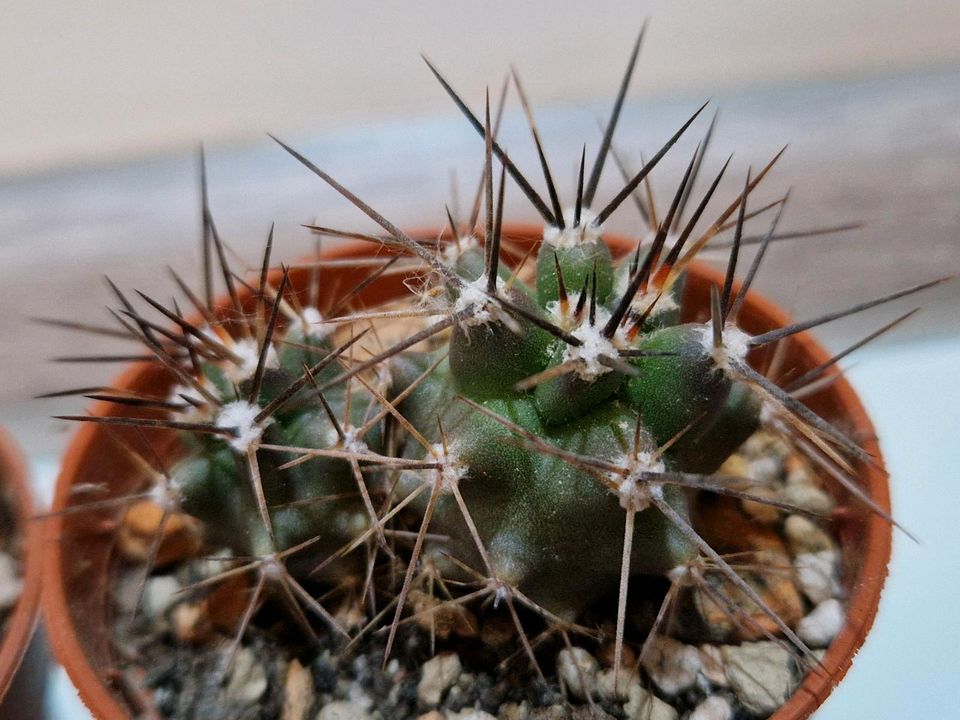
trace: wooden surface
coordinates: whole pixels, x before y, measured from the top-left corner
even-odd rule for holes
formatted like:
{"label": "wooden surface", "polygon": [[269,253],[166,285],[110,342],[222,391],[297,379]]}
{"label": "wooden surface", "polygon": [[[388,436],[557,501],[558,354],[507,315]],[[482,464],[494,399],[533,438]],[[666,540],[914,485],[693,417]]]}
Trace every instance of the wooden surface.
{"label": "wooden surface", "polygon": [[[756,196],[756,205],[794,187],[782,228],[793,229],[864,220],[868,227],[844,235],[776,245],[759,275],[757,287],[803,318],[960,269],[960,71],[954,70],[874,80],[762,90],[713,98],[722,118],[704,169],[714,172],[730,152],[737,151],[715,209],[737,195],[748,165],[759,168],[787,141],[790,149]],[[199,222],[195,157],[178,155],[140,163],[73,172],[0,186],[0,280],[3,308],[0,318],[0,416],[30,453],[59,451],[69,428],[46,417],[82,408],[80,401],[30,399],[43,391],[107,382],[117,368],[53,364],[47,360],[58,355],[98,353],[119,347],[99,339],[30,323],[29,316],[41,315],[108,323],[103,306],[112,302],[101,276],[107,272],[119,285],[169,297],[173,285],[163,270],[168,263],[194,279]],[[443,223],[443,203],[450,200],[450,170],[456,170],[463,198],[472,193],[482,158],[482,142],[452,110],[428,120],[356,125],[314,136],[285,138],[400,226],[420,227]],[[338,227],[370,229],[370,222],[267,139],[253,147],[208,147],[212,207],[223,235],[238,253],[253,263],[272,220],[277,222],[276,258],[289,259],[309,251],[312,241],[300,223],[316,220]],[[954,281],[915,300],[825,327],[820,336],[836,350],[918,303],[926,309],[885,343],[912,342],[922,337],[960,335],[960,283]],[[606,105],[542,107],[537,117],[561,192],[570,199],[581,145],[586,140],[589,154],[599,143],[596,116],[608,112]],[[703,99],[697,97],[650,101],[634,97],[624,112],[616,142],[636,167],[641,150],[650,155]],[[665,203],[709,118],[704,118],[653,173],[660,204]],[[529,176],[539,181],[536,159],[514,98],[500,134],[504,144]],[[517,219],[534,219],[534,213],[515,187],[509,188],[507,212]],[[641,227],[634,209],[626,204],[610,223],[610,228],[631,232]],[[608,164],[597,200],[601,203],[619,189],[616,168]],[[753,226],[758,233],[767,223],[759,218]]]}

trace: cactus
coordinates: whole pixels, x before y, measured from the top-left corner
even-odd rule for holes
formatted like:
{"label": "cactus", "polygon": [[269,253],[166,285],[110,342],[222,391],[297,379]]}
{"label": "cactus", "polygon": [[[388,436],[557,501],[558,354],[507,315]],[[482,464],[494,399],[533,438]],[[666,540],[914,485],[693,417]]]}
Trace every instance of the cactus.
{"label": "cactus", "polygon": [[[706,107],[699,107],[606,205],[595,198],[636,55],[636,48],[589,176],[582,156],[574,206],[563,210],[525,96],[517,79],[550,194],[545,202],[496,141],[489,100],[482,123],[431,64],[430,68],[484,141],[483,222],[453,220],[437,242],[410,237],[294,149],[278,141],[299,162],[367,214],[387,234],[367,235],[314,226],[316,232],[378,242],[388,259],[355,261],[354,288],[320,312],[317,273],[300,268],[271,269],[272,231],[256,281],[237,281],[206,204],[204,208],[205,299],[176,279],[195,309],[194,319],[142,295],[173,329],[151,320],[120,291],[116,321],[169,371],[173,388],[165,399],[112,391],[92,395],[145,412],[69,419],[177,432],[179,451],[168,472],[148,472],[146,492],[169,514],[185,513],[201,521],[206,548],[229,547],[239,559],[226,574],[248,573],[254,579],[250,608],[267,592],[285,598],[301,622],[305,608],[338,634],[351,635],[320,595],[332,588],[363,606],[373,577],[388,579],[390,612],[357,632],[389,626],[388,654],[414,588],[427,572],[467,588],[454,603],[487,597],[508,610],[531,662],[536,663],[515,607],[534,610],[550,625],[575,630],[588,607],[610,593],[617,594],[616,663],[622,654],[631,578],[658,574],[678,586],[707,564],[772,622],[781,636],[808,659],[813,654],[745,579],[702,537],[690,512],[699,494],[723,494],[804,513],[786,502],[753,494],[747,480],[718,473],[725,460],[760,426],[805,439],[804,448],[829,463],[867,508],[882,513],[849,477],[852,461],[871,461],[851,437],[815,414],[748,363],[749,353],[825,322],[924,289],[930,282],[827,316],[752,336],[738,327],[738,314],[777,227],[786,199],[758,211],[774,214],[743,283],[734,283],[751,194],[781,156],[752,176],[706,229],[696,230],[730,163],[723,164],[699,198],[692,193],[714,127],[697,147],[651,239],[616,259],[604,241],[604,222],[632,195]],[[727,226],[734,230],[725,282],[714,290],[707,322],[681,321],[682,292],[690,260]],[[546,221],[530,273],[503,233],[504,196],[508,175]],[[408,278],[407,298],[383,308],[352,306],[370,285],[398,275]],[[214,307],[210,278],[217,263],[228,290],[228,307]],[[396,343],[378,338],[393,322],[416,328]],[[816,382],[827,368],[819,368],[803,381]]]}

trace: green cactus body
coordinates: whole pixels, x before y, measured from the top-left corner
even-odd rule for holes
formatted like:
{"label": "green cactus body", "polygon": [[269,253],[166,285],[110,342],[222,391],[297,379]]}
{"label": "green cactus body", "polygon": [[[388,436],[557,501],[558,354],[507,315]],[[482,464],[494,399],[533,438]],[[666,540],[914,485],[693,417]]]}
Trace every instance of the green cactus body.
{"label": "green cactus body", "polygon": [[[183,435],[188,454],[172,468],[171,476],[183,509],[204,522],[209,542],[227,547],[244,556],[260,556],[282,551],[313,538],[316,557],[327,556],[371,526],[371,519],[359,498],[358,485],[349,460],[321,455],[288,467],[282,465],[297,458],[297,453],[281,454],[256,450],[259,480],[269,512],[273,539],[261,516],[243,447],[220,436]],[[353,429],[361,426],[374,398],[363,388],[350,390],[348,419],[346,393],[341,386],[332,390],[327,397],[346,437],[341,440],[333,423],[309,385],[288,399],[270,416],[257,442],[292,448],[323,449],[351,446],[376,452],[382,449],[381,425],[375,425],[361,437],[356,437]],[[252,389],[249,377],[232,385],[220,366],[204,364],[204,375],[226,403],[216,422],[228,424],[229,406],[252,408],[251,413],[267,406],[308,367],[331,351],[330,343],[303,323],[292,323],[279,344],[274,366],[265,368],[256,405],[248,405],[241,399]],[[317,370],[314,379],[318,383],[332,378],[341,367],[333,363]]]}
{"label": "green cactus body", "polygon": [[[723,412],[749,427],[756,424],[757,410],[752,406],[724,406],[732,383],[702,344],[703,325],[674,326],[639,335],[630,347],[669,355],[632,360],[640,373],[635,377],[607,368],[566,372],[521,393],[514,382],[557,366],[572,357],[564,341],[551,338],[548,352],[541,352],[544,330],[517,316],[509,328],[502,320],[476,324],[466,330],[455,329],[451,338],[449,362],[444,362],[405,399],[400,411],[433,443],[441,443],[438,427],[442,427],[450,461],[459,468],[453,478],[469,511],[497,578],[515,586],[551,612],[571,619],[599,595],[614,589],[620,574],[624,512],[618,497],[592,473],[546,451],[543,446],[616,464],[629,454],[639,416],[646,436],[662,445],[689,426],[713,426]],[[631,563],[633,573],[662,574],[693,559],[698,553],[686,537],[654,507],[637,514]],[[577,261],[583,279],[596,269],[597,277],[612,278],[615,270],[609,252],[581,252],[576,247],[558,263],[553,248],[542,247],[537,268],[537,313],[557,320],[557,264],[575,277]],[[446,550],[481,572],[488,571],[450,488],[438,500],[430,527],[452,538]],[[736,448],[719,427],[712,432],[697,432],[697,444],[677,442],[664,455],[665,468],[684,472],[715,461],[698,462],[697,453],[729,454]],[[398,359],[393,365],[397,393],[429,364],[430,357]],[[681,516],[687,517],[687,491],[668,486],[665,499]],[[525,437],[460,400],[461,394],[525,433]],[[431,479],[407,472],[400,487],[407,493]],[[583,308],[581,321],[566,324],[586,339],[589,311]],[[513,359],[516,348],[529,346],[538,348],[523,355],[529,361],[521,367]],[[406,453],[421,459],[430,453],[424,448],[408,444]],[[597,326],[610,311],[597,311]],[[423,511],[428,503],[424,492],[419,505]],[[714,433],[722,447],[714,451]],[[749,419],[736,418],[741,409]]]}
{"label": "green cactus body", "polygon": [[[572,619],[599,596],[615,588],[620,572],[625,503],[615,490],[622,477],[597,478],[598,472],[569,461],[577,455],[616,465],[629,455],[639,421],[643,436],[658,445],[674,442],[662,457],[664,469],[686,472],[714,471],[757,424],[758,408],[745,385],[731,395],[732,383],[704,344],[705,326],[669,324],[677,314],[664,313],[632,335],[619,329],[607,339],[600,330],[620,301],[613,282],[630,271],[617,266],[599,236],[579,230],[580,240],[565,237],[563,246],[541,245],[532,291],[501,266],[495,292],[509,303],[501,306],[487,293],[482,250],[468,247],[452,264],[464,284],[450,300],[466,317],[451,329],[446,351],[398,354],[390,363],[390,397],[409,391],[398,409],[430,447],[402,432],[403,457],[426,461],[440,453],[454,469],[445,471],[430,526],[451,540],[430,545],[436,559],[448,554],[518,589],[555,614]],[[243,554],[278,552],[314,538],[310,556],[319,561],[372,527],[371,515],[363,503],[349,459],[318,456],[281,469],[293,456],[258,451],[258,468],[275,536],[272,541],[263,525],[242,453],[220,437],[191,441],[191,452],[173,471],[187,511],[205,521],[213,537]],[[380,453],[384,448],[380,423],[372,425],[363,438],[341,439],[315,393],[306,385],[274,414],[262,433],[262,443],[293,448],[331,449],[351,443],[355,451]],[[630,572],[661,575],[697,557],[695,546],[657,508],[645,507],[636,517]],[[264,371],[258,407],[266,405],[333,345],[306,322],[294,321],[287,327],[273,366]],[[344,422],[348,392],[336,385],[325,396],[335,415],[348,427],[362,427],[374,398],[363,387],[350,390],[350,423]],[[216,364],[207,366],[207,380],[225,398],[249,392],[249,378],[234,384]],[[631,373],[602,364],[604,355],[624,349],[653,352],[653,356],[630,358]],[[406,471],[395,489],[402,497],[433,481],[430,472]],[[663,498],[681,516],[687,518],[688,490],[666,485]],[[557,325],[581,343],[575,347],[528,320],[530,314]],[[385,493],[383,472],[364,477],[370,496]],[[480,537],[472,535],[449,483],[455,483]],[[341,368],[334,362],[317,372],[317,383],[333,379]],[[412,506],[425,513],[431,493],[422,491]],[[518,383],[544,372],[550,377],[520,389]],[[419,376],[438,359],[437,367],[410,389]],[[480,412],[463,398],[481,406],[496,419]],[[463,574],[447,562],[447,572]]]}

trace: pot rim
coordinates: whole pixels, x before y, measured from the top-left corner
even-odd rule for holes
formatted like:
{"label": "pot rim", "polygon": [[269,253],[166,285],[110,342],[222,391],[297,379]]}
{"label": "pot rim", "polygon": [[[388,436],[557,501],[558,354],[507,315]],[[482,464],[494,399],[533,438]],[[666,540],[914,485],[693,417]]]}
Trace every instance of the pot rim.
{"label": "pot rim", "polygon": [[9,432],[0,426],[0,481],[9,485],[11,499],[18,529],[23,535],[21,561],[23,569],[21,594],[8,621],[7,630],[0,645],[0,701],[4,697],[18,670],[35,631],[39,615],[40,595],[42,572],[42,522],[37,519],[30,484],[30,474],[25,458]]}
{"label": "pot rim", "polygon": [[[849,670],[875,619],[891,555],[892,526],[874,512],[864,518],[864,555],[856,581],[847,599],[847,611],[844,627],[831,643],[822,661],[823,672],[809,671],[786,703],[771,716],[769,720],[802,720],[809,717],[826,699]],[[124,720],[130,717],[87,658],[70,614],[63,566],[64,556],[61,540],[64,518],[55,514],[45,523],[43,572],[44,580],[43,608],[51,646],[57,659],[66,669],[82,700],[95,716],[104,720]],[[863,440],[861,445],[876,461],[874,466],[858,465],[859,476],[870,497],[885,511],[890,512],[889,484],[873,426],[865,409],[843,374],[823,392],[832,394],[845,417]],[[57,481],[52,510],[56,512],[67,506],[79,466],[90,448],[100,440],[102,429],[93,423],[84,423],[75,431],[65,454]],[[776,325],[790,324],[789,316],[777,305],[751,289],[743,306]],[[832,356],[808,331],[793,336],[792,352],[807,356],[815,365],[827,360]],[[319,256],[330,259],[376,254],[379,248],[354,240],[324,249]],[[689,268],[692,285],[723,285],[724,272],[695,261]],[[542,227],[527,223],[504,224],[503,234],[535,245],[542,236]],[[116,377],[116,387],[128,387],[151,367],[148,363],[133,363]],[[605,233],[604,239],[614,252],[626,253],[635,247],[635,240],[621,234]],[[90,408],[91,415],[104,415],[112,407],[110,403],[98,402]],[[439,232],[432,230],[409,233],[413,237],[434,238]],[[245,289],[241,287],[241,299],[245,299]]]}

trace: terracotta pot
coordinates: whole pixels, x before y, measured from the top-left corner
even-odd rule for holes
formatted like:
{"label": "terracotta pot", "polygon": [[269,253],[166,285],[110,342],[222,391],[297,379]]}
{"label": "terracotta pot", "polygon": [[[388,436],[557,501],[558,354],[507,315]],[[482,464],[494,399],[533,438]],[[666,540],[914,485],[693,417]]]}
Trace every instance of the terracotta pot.
{"label": "terracotta pot", "polygon": [[[0,482],[14,518],[14,531],[22,535],[21,556],[23,571],[23,585],[20,597],[8,620],[6,632],[0,640],[0,700],[4,699],[15,678],[30,644],[37,623],[42,571],[42,537],[41,523],[32,519],[35,514],[26,462],[10,435],[0,427]],[[12,696],[0,709],[0,716],[6,717],[5,711],[14,711]],[[18,677],[16,685],[26,687],[37,678],[22,679]],[[33,697],[30,701],[39,706],[39,698]]]}
{"label": "terracotta pot", "polygon": [[[114,526],[101,515],[78,513],[55,517],[47,525],[45,569],[45,612],[53,650],[78,688],[81,697],[97,718],[112,720],[130,718],[129,699],[114,685],[109,642],[110,613],[109,592],[111,572],[115,558],[111,533]],[[810,673],[787,703],[773,717],[777,720],[797,720],[808,717],[824,700],[846,672],[872,624],[887,571],[891,545],[891,527],[878,516],[848,504],[839,506],[834,525],[844,549],[843,581],[849,597],[847,624],[831,645],[822,663],[830,675]],[[108,435],[125,435],[96,424],[83,424],[76,432],[65,456],[52,508],[59,511],[78,500],[70,494],[76,483],[95,481],[108,484],[113,495],[131,492],[137,474],[129,461],[120,456]],[[860,477],[864,488],[878,505],[889,510],[888,487],[873,429],[861,403],[846,380],[840,379],[809,400],[811,409],[838,422],[862,442],[864,449],[877,459],[877,467],[860,467]],[[751,292],[739,316],[745,330],[754,334],[789,323],[787,315],[772,303]],[[163,392],[171,382],[160,366],[141,363],[129,366],[116,381],[115,387],[147,392]],[[722,272],[695,263],[690,269],[685,306],[708,310],[710,284],[722,284]],[[829,358],[828,352],[805,333],[791,339],[787,362],[801,370],[813,367]],[[398,274],[373,283],[359,296],[367,307],[406,292]],[[539,240],[541,229],[527,225],[506,226],[503,234],[524,250]],[[329,258],[376,254],[379,250],[367,243],[349,243],[327,249],[322,256]],[[339,280],[324,287],[347,288],[360,281],[368,270],[345,268]],[[99,402],[89,410],[95,415],[122,414],[124,407]],[[633,247],[633,240],[608,235],[610,246],[621,255]],[[306,269],[291,272],[291,286],[302,291],[309,280]],[[423,232],[414,236],[434,239],[437,233]],[[172,439],[154,434],[158,444]],[[250,293],[241,294],[244,302],[251,302]]]}

